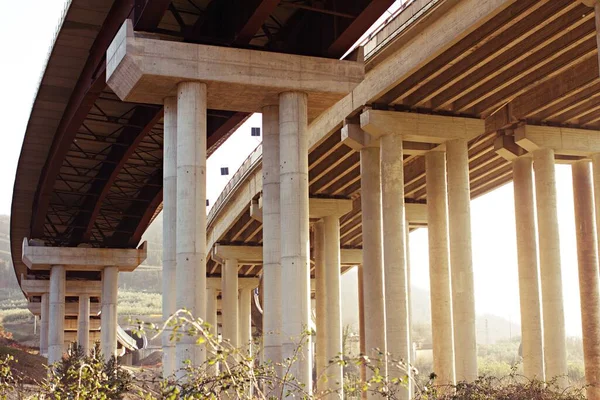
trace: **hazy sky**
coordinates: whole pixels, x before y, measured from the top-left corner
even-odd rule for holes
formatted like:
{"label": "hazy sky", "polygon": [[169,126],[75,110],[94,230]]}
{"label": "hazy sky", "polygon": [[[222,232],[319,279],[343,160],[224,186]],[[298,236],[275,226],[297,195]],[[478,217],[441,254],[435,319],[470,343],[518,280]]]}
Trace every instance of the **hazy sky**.
{"label": "hazy sky", "polygon": [[[31,106],[54,34],[56,26],[66,0],[31,0],[9,1],[5,0],[4,13],[11,17],[4,19],[0,27],[0,52],[3,56],[0,65],[0,107],[3,117],[0,151],[0,214],[10,213],[14,175]],[[492,313],[520,323],[519,309],[513,193],[512,184],[508,184],[472,202],[473,254],[476,290],[476,308],[478,313]],[[558,165],[557,169],[558,193],[564,292],[567,329],[569,335],[581,335],[577,265],[570,166]],[[260,126],[260,115],[255,115],[208,160],[208,197],[212,205],[229,178],[260,141],[250,135],[250,126]],[[419,229],[410,235],[410,246],[413,285],[428,289],[427,229]],[[220,168],[227,166],[231,172],[229,177],[220,175]]]}

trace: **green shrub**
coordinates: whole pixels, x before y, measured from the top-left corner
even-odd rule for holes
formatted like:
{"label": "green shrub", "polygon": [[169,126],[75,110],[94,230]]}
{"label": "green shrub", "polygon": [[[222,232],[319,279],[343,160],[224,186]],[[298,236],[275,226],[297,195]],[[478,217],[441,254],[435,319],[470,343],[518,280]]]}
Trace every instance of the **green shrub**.
{"label": "green shrub", "polygon": [[554,381],[546,383],[536,380],[528,380],[522,377],[512,374],[500,379],[488,376],[484,376],[471,383],[462,382],[454,386],[445,386],[437,387],[432,384],[422,390],[415,398],[417,400],[586,400],[584,388],[561,389]]}
{"label": "green shrub", "polygon": [[118,365],[117,360],[113,357],[106,362],[100,351],[99,345],[97,343],[90,355],[85,355],[81,347],[74,344],[63,359],[49,368],[49,379],[42,384],[41,391],[37,398],[41,399],[48,398],[60,400],[81,399],[101,400],[108,399],[120,399],[131,390],[131,383],[132,379],[129,373],[124,370]]}
{"label": "green shrub", "polygon": [[14,361],[13,357],[9,355],[4,357],[0,357],[0,400],[6,400],[9,393],[13,392],[16,385],[16,382],[11,370],[10,363]]}

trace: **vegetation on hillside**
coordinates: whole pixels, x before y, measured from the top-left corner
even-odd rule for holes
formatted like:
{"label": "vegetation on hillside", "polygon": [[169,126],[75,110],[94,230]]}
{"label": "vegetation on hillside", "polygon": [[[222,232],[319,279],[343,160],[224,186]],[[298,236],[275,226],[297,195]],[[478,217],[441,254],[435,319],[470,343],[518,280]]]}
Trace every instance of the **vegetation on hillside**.
{"label": "vegetation on hillside", "polygon": [[[375,351],[373,360],[363,355],[352,358],[341,355],[330,361],[330,368],[336,365],[346,366],[352,364],[366,368],[370,372],[368,380],[346,379],[343,388],[335,390],[324,390],[320,388],[311,393],[291,373],[307,337],[301,337],[294,356],[279,364],[258,361],[261,355],[250,356],[244,349],[232,347],[227,340],[222,342],[209,333],[211,327],[200,320],[195,320],[186,311],[180,311],[164,325],[175,331],[175,339],[185,334],[193,335],[206,349],[207,360],[199,367],[186,366],[174,376],[164,380],[134,378],[112,358],[106,363],[102,357],[98,345],[90,355],[83,354],[80,348],[73,346],[67,356],[60,362],[50,367],[49,377],[33,387],[25,388],[13,373],[13,357],[0,357],[0,399],[4,399],[11,391],[20,390],[20,398],[35,399],[105,399],[136,398],[148,400],[169,399],[219,399],[223,398],[262,399],[302,398],[308,400],[325,398],[342,390],[347,399],[359,399],[363,393],[378,394],[385,399],[397,399],[408,384],[415,385],[411,377],[413,370],[400,361],[393,361],[397,374],[384,375],[381,360],[382,354]],[[425,385],[416,385],[414,400],[585,400],[584,389],[560,389],[552,382],[527,381],[513,373],[501,378],[484,376],[471,383],[460,383],[455,386],[436,386],[434,373]],[[278,375],[277,370],[284,372]]]}

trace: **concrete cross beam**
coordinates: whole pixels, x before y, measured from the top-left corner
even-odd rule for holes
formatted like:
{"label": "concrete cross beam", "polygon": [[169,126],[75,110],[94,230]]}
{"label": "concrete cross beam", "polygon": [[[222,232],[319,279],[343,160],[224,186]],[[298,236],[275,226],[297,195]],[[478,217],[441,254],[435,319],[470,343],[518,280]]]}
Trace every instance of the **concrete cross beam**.
{"label": "concrete cross beam", "polygon": [[364,67],[363,62],[312,57],[244,49],[220,47],[147,38],[135,35],[131,20],[126,20],[107,51],[107,83],[123,101],[162,104],[164,98],[176,95],[177,83],[184,81],[199,81],[207,84],[208,100],[207,107],[211,109],[232,110],[247,112],[260,112],[263,106],[278,104],[278,93],[294,91],[308,94],[308,109],[309,119],[315,117],[352,91],[364,79]]}
{"label": "concrete cross beam", "polygon": [[[75,331],[65,331],[64,334],[64,339],[65,343],[69,343],[77,341],[77,332]],[[89,338],[91,342],[101,341],[101,331],[90,331],[89,334]]]}
{"label": "concrete cross beam", "polygon": [[411,226],[427,225],[428,221],[428,217],[427,204],[417,203],[405,203],[405,218],[409,225]]}
{"label": "concrete cross beam", "polygon": [[[79,302],[65,302],[65,316],[78,316],[79,312]],[[28,304],[28,308],[31,313],[37,316],[41,316],[42,303],[38,302],[31,302],[31,300]],[[101,303],[90,303],[90,315],[99,315],[101,308]]]}
{"label": "concrete cross beam", "polygon": [[[101,281],[78,281],[66,280],[66,296],[74,296],[87,295],[95,297],[100,297],[102,288]],[[50,291],[50,280],[43,280],[27,279],[23,277],[21,280],[21,289],[29,296],[36,296],[41,295]]]}
{"label": "concrete cross beam", "polygon": [[444,116],[392,111],[366,109],[360,116],[360,127],[371,136],[373,140],[388,134],[401,134],[404,140],[413,142],[432,143],[443,143],[449,140],[458,139],[469,139],[484,133],[485,123],[480,119]]}
{"label": "concrete cross beam", "polygon": [[137,249],[120,249],[98,248],[76,247],[62,247],[30,246],[27,238],[24,238],[22,248],[22,260],[29,269],[34,270],[49,270],[52,265],[63,265],[67,271],[71,270],[84,271],[102,271],[107,266],[114,266],[118,267],[120,271],[133,271],[146,259],[147,253],[147,242],[143,242]]}
{"label": "concrete cross beam", "polygon": [[[358,123],[346,123],[341,130],[341,142],[353,149],[359,151],[364,147],[376,146],[379,144],[379,140],[363,130]],[[428,152],[444,146],[436,144],[414,141],[403,141],[403,151],[404,155],[417,156],[423,156]]]}
{"label": "concrete cross beam", "polygon": [[514,134],[514,141],[521,147],[529,152],[544,148],[549,148],[553,150],[556,155],[571,156],[590,157],[592,154],[600,152],[600,131],[581,129],[559,127],[524,125],[515,129]]}
{"label": "concrete cross beam", "polygon": [[[316,198],[309,198],[309,218],[314,218],[319,219],[328,216],[333,216],[340,217],[352,211],[352,199]],[[262,222],[262,194],[258,201],[253,200],[250,205],[250,216],[257,221]]]}
{"label": "concrete cross beam", "polygon": [[516,144],[513,136],[504,135],[496,138],[494,142],[494,151],[499,155],[508,161],[513,161],[527,153],[523,148]]}
{"label": "concrete cross beam", "polygon": [[[64,326],[64,330],[67,331],[75,331],[75,333],[78,329],[78,319],[65,319]],[[88,321],[90,321],[89,325],[90,331],[96,331],[100,330],[101,319],[92,318]]]}
{"label": "concrete cross beam", "polygon": [[[252,288],[258,287],[259,283],[259,278],[238,277],[238,286],[241,287],[254,287]],[[207,277],[207,289],[214,289],[221,292],[222,282],[221,278],[213,277]],[[257,248],[262,249],[262,246]],[[220,309],[220,305],[218,308]]]}
{"label": "concrete cross beam", "polygon": [[[259,264],[263,262],[263,250],[262,246],[250,246],[224,245],[216,244],[213,248],[211,255],[215,261],[229,259],[237,259],[240,264],[253,263]],[[362,264],[362,249],[345,249],[340,249],[341,259],[341,265],[358,265]],[[258,279],[256,278],[238,278],[241,283],[243,279]],[[217,278],[207,278],[210,279],[219,279]]]}

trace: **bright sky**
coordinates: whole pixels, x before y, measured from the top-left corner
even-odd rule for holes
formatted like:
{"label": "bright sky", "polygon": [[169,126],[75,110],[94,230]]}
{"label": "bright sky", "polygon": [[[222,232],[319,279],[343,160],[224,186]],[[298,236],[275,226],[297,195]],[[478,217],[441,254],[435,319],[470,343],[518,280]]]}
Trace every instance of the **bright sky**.
{"label": "bright sky", "polygon": [[[15,173],[22,142],[32,103],[54,34],[56,26],[63,9],[65,0],[20,0],[4,4],[5,15],[9,15],[0,26],[0,54],[4,55],[0,64],[0,108],[3,112],[3,131],[0,149],[0,214],[9,214]],[[478,314],[490,313],[504,317],[516,323],[520,322],[517,273],[513,191],[511,183],[472,202],[472,227],[476,296],[476,307]],[[577,265],[570,166],[557,165],[557,175],[565,310],[568,335],[581,335]],[[253,115],[208,161],[208,196],[211,207],[224,186],[247,156],[259,143],[259,139],[250,136],[250,127],[261,127],[260,115]],[[410,234],[412,279],[412,284],[425,289],[429,288],[427,234],[426,229],[420,229]],[[229,167],[230,176],[220,176],[220,167]],[[28,21],[25,29],[23,21]]]}

